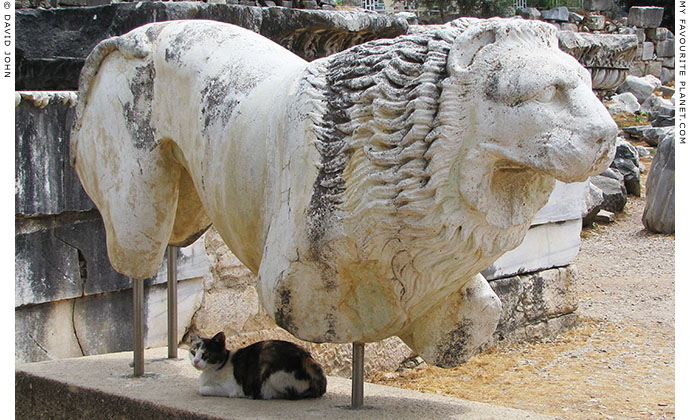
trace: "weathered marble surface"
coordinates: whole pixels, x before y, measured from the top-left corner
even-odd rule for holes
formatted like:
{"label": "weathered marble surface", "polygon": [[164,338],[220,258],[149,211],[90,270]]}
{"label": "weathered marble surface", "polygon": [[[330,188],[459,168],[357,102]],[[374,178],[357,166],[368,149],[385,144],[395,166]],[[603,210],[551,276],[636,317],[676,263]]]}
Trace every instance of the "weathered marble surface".
{"label": "weathered marble surface", "polygon": [[[314,342],[376,341],[395,334],[429,362],[447,367],[458,364],[485,342],[497,325],[501,303],[478,271],[521,242],[535,214],[547,201],[556,179],[566,182],[582,181],[609,166],[617,126],[593,94],[589,74],[570,56],[558,50],[555,29],[544,23],[500,19],[482,20],[465,19],[415,35],[373,42],[309,63],[250,31],[219,23],[187,21],[148,25],[100,44],[88,58],[82,76],[79,107],[72,136],[72,158],[84,186],[104,217],[111,263],[119,271],[136,278],[150,277],[159,267],[166,244],[185,242],[213,223],[238,258],[259,276],[258,294],[270,317],[297,337]],[[188,107],[179,109],[180,97]]]}

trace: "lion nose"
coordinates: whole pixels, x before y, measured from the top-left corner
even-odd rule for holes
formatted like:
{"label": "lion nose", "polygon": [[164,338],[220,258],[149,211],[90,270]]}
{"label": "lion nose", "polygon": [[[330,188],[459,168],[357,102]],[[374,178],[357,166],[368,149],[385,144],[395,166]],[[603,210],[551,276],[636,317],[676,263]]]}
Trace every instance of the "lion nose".
{"label": "lion nose", "polygon": [[615,153],[615,141],[618,131],[618,127],[608,113],[604,114],[600,114],[600,120],[595,122],[591,125],[589,145],[599,148],[593,165],[592,172],[599,174],[607,169]]}

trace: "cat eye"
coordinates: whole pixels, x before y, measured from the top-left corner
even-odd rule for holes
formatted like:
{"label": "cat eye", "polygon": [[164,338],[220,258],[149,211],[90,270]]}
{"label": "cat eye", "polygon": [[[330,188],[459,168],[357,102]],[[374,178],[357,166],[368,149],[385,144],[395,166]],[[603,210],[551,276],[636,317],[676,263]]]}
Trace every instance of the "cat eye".
{"label": "cat eye", "polygon": [[196,353],[196,351],[192,349],[193,350],[190,350],[191,355],[194,356]]}

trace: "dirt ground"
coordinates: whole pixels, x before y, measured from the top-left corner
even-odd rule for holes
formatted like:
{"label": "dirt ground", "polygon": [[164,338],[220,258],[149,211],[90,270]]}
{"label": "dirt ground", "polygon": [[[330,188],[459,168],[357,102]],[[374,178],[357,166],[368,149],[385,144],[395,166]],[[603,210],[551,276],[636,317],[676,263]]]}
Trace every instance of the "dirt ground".
{"label": "dirt ground", "polygon": [[[473,358],[458,368],[442,369],[423,365],[398,372],[371,372],[367,379],[372,382],[435,393],[558,416],[567,419],[652,419],[675,418],[674,371],[674,264],[675,236],[652,234],[644,230],[641,219],[645,203],[643,198],[630,197],[625,210],[614,223],[583,230],[580,253],[574,262],[578,269],[577,289],[580,299],[578,312],[580,320],[577,326],[552,340],[516,344],[494,349]],[[648,170],[651,165],[651,158],[642,159]]]}

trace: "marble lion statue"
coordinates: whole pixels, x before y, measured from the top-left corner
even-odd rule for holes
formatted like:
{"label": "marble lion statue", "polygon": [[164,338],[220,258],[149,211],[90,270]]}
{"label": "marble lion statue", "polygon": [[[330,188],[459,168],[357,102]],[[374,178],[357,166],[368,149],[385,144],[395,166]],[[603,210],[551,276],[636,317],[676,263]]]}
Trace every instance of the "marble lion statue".
{"label": "marble lion statue", "polygon": [[559,50],[555,29],[546,23],[496,18],[487,20],[463,19],[400,37],[373,41],[309,63],[256,33],[225,23],[188,20],[149,24],[99,44],[87,59],[80,80],[79,100],[71,138],[71,160],[84,187],[100,211],[106,228],[109,258],[115,270],[139,280],[157,274],[167,245],[189,245],[213,224],[231,250],[257,276],[260,301],[276,323],[301,339],[317,342],[373,342],[396,334],[431,365],[458,366],[492,336],[501,315],[501,303],[479,271],[521,243],[535,213],[546,203],[555,181],[578,182],[609,167],[617,128],[591,89],[590,75],[575,59]]}

